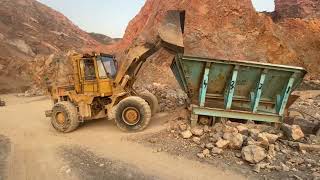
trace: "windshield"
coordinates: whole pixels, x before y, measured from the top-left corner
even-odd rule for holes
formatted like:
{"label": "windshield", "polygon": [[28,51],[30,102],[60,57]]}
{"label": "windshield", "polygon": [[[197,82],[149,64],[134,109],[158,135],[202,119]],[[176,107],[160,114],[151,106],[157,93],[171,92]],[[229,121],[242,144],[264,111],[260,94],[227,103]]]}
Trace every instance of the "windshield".
{"label": "windshield", "polygon": [[97,60],[97,64],[100,78],[114,78],[116,74],[116,69],[114,61],[115,60],[111,57],[101,57]]}

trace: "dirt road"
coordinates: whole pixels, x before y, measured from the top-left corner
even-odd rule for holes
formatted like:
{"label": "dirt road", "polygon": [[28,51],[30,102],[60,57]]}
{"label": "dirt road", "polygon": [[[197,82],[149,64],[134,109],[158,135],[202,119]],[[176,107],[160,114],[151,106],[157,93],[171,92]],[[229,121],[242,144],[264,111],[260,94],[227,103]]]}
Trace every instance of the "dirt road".
{"label": "dirt road", "polygon": [[114,123],[106,120],[95,121],[86,123],[80,127],[77,131],[69,134],[61,134],[56,132],[51,126],[48,118],[44,118],[44,111],[51,108],[50,100],[45,97],[26,98],[13,95],[0,96],[7,102],[7,107],[0,107],[0,131],[1,137],[5,137],[6,141],[0,141],[0,147],[4,147],[1,142],[6,142],[6,148],[0,148],[0,179],[25,179],[29,180],[60,179],[223,179],[244,179],[244,177],[228,170],[224,170],[214,166],[196,161],[186,159],[182,157],[170,155],[164,152],[154,153],[152,149],[136,143],[126,140],[128,136],[136,136],[156,131],[162,128],[164,123],[172,115],[164,114],[159,114],[153,118],[153,122],[148,130],[142,133],[134,134],[127,134],[118,130]]}

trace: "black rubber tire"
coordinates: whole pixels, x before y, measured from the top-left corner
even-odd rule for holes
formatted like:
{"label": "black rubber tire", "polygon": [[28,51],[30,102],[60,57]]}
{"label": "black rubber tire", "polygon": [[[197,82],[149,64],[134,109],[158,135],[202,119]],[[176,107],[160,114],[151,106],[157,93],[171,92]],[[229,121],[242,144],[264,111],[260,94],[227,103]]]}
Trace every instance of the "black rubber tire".
{"label": "black rubber tire", "polygon": [[[135,96],[131,96],[124,99],[117,104],[115,111],[115,122],[119,129],[125,132],[136,132],[144,130],[149,124],[151,119],[151,111],[150,107],[146,101],[140,97]],[[128,125],[125,121],[122,116],[124,110],[131,107],[137,109],[140,117],[140,120],[134,125]]]}
{"label": "black rubber tire", "polygon": [[139,94],[140,97],[146,101],[149,105],[151,110],[152,116],[153,116],[160,111],[160,108],[157,97],[153,94],[148,91],[144,91]]}
{"label": "black rubber tire", "polygon": [[[68,133],[73,131],[77,129],[78,128],[80,123],[78,117],[77,109],[73,103],[67,101],[63,101],[63,102],[56,103],[53,108],[52,111],[51,123],[54,128],[58,131],[64,133]],[[56,114],[59,113],[59,112],[64,114],[64,115],[66,118],[66,122],[63,124],[62,125],[57,122],[56,118]]]}

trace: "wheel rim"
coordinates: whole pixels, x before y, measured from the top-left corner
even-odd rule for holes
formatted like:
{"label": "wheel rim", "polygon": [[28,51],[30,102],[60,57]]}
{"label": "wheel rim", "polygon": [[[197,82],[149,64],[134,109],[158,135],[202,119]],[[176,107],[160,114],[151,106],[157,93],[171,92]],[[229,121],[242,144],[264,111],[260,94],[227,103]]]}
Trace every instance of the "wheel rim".
{"label": "wheel rim", "polygon": [[66,119],[64,113],[60,112],[59,111],[56,115],[56,121],[59,125],[63,125],[65,123]]}
{"label": "wheel rim", "polygon": [[138,110],[139,109],[137,109],[133,107],[128,107],[123,111],[122,116],[122,118],[124,122],[128,125],[136,125],[140,120],[140,114]]}

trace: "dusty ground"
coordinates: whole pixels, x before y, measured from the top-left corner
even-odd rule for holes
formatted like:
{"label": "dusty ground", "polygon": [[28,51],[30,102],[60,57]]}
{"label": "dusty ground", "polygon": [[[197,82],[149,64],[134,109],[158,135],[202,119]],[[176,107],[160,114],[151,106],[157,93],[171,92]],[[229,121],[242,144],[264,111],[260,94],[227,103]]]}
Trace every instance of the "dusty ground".
{"label": "dusty ground", "polygon": [[[50,125],[49,119],[44,117],[44,111],[50,108],[51,104],[49,100],[45,97],[36,97],[32,98],[18,97],[11,95],[1,96],[7,103],[7,107],[0,107],[0,134],[8,138],[4,141],[0,139],[0,175],[6,179],[31,179],[33,180],[56,179],[148,179],[246,179],[243,173],[212,164],[202,163],[196,160],[164,152],[156,152],[152,148],[127,140],[130,137],[143,136],[147,134],[155,133],[164,128],[163,124],[177,115],[161,113],[154,117],[152,124],[145,132],[136,134],[128,134],[120,132],[113,123],[105,120],[89,122],[83,125],[76,131],[70,134],[61,134],[56,132]],[[8,147],[2,145],[3,141]],[[10,146],[8,139],[10,139]]]}

